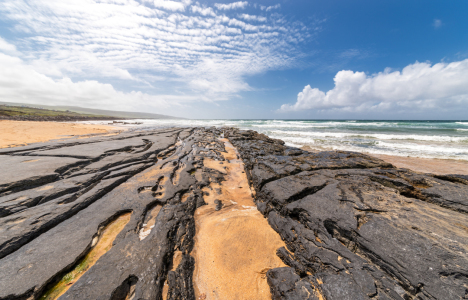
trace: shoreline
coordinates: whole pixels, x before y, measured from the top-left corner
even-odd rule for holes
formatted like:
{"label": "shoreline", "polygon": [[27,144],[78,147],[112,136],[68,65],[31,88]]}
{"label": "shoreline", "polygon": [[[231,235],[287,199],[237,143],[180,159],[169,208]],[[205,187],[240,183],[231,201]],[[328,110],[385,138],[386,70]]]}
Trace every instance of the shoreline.
{"label": "shoreline", "polygon": [[466,175],[468,174],[468,161],[449,159],[427,158],[413,157],[409,157],[386,155],[380,155],[374,154],[370,156],[372,156],[381,159],[394,165],[395,167],[409,169],[413,171],[424,173],[431,173],[439,175],[457,174]]}
{"label": "shoreline", "polygon": [[77,123],[63,122],[35,121],[22,121],[0,120],[0,148],[8,148],[22,146],[30,144],[62,139],[77,138],[86,138],[98,135],[118,134],[126,129],[117,126],[107,125],[81,124]]}
{"label": "shoreline", "polygon": [[[360,152],[360,153],[384,160],[398,168],[409,169],[416,172],[427,173],[431,173],[439,175],[457,174],[468,175],[468,161],[451,159],[432,158],[410,157],[381,154],[376,154],[364,152]],[[300,149],[311,152],[321,152],[306,146],[302,146]],[[335,151],[330,149],[324,149],[321,151]]]}
{"label": "shoreline", "polygon": [[[441,273],[458,274],[468,260],[465,254],[468,249],[468,196],[467,175],[441,176],[391,168],[389,163],[371,156],[354,152],[310,152],[286,146],[283,142],[252,131],[198,127],[137,131],[129,130],[116,135],[99,135],[89,140],[76,138],[49,142],[25,147],[0,149],[0,157],[5,170],[0,177],[0,298],[26,298],[54,300],[62,294],[68,299],[150,299],[318,299],[341,300],[345,292],[349,299],[365,299],[372,295],[379,299],[411,299],[420,284],[424,286],[424,298],[444,299],[449,289],[457,300],[467,294],[458,277],[440,277]],[[364,260],[362,253],[372,253],[376,259]],[[418,285],[401,284],[415,278]]]}
{"label": "shoreline", "polygon": [[[96,124],[87,124],[71,122],[25,121],[0,120],[0,148],[6,148],[22,146],[34,143],[63,139],[76,138],[87,138],[98,135],[118,134],[130,128],[122,126],[122,123],[107,123],[106,125]],[[456,174],[468,175],[468,161],[449,159],[409,157],[379,154],[364,153],[364,154],[381,159],[394,165],[395,167],[409,169],[417,172],[439,174],[437,175]],[[299,148],[311,152],[317,151],[307,146],[304,146]]]}

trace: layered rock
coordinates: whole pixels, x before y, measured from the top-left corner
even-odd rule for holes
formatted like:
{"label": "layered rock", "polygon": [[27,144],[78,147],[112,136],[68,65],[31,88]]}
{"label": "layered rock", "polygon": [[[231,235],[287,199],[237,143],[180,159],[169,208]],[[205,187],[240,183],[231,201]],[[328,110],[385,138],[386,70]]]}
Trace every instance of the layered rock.
{"label": "layered rock", "polygon": [[240,152],[248,171],[249,180],[255,189],[258,209],[267,217],[270,224],[281,236],[288,247],[279,249],[277,253],[289,267],[273,269],[266,273],[274,299],[468,299],[468,183],[466,176],[454,175],[443,176],[416,173],[405,169],[397,169],[385,162],[362,154],[342,151],[312,153],[284,146],[283,142],[252,131],[226,130],[225,134]]}
{"label": "layered rock", "polygon": [[[203,167],[203,157],[219,157],[223,147],[211,133],[193,129],[168,129],[164,130],[122,134],[117,136],[94,138],[20,147],[0,150],[1,158],[10,168],[4,171],[1,183],[2,191],[0,201],[2,216],[0,220],[0,299],[55,299],[49,297],[51,289],[57,289],[56,284],[64,281],[71,284],[59,299],[161,299],[165,280],[169,277],[170,299],[194,299],[194,294],[191,279],[194,261],[190,256],[195,230],[193,215],[196,208],[204,204],[201,188],[220,176],[206,169],[203,178],[196,179],[192,172]],[[67,277],[80,272],[79,268],[85,262],[87,255],[96,245],[106,227],[119,217],[131,213],[129,221],[115,237],[110,248],[77,280],[66,281]],[[184,271],[171,271],[172,257],[176,251],[181,252]],[[190,194],[184,202],[180,201],[186,194]]]}
{"label": "layered rock", "polygon": [[[259,280],[267,281],[273,299],[466,299],[468,294],[468,178],[459,175],[435,176],[397,169],[381,160],[352,152],[328,152],[312,153],[285,146],[283,142],[253,132],[234,129],[170,128],[126,133],[115,135],[42,143],[21,147],[0,149],[1,172],[0,177],[0,299],[128,299],[216,299],[216,291],[197,291],[194,269],[206,267],[193,248],[205,249],[212,236],[209,231],[232,215],[257,213],[256,226],[269,226],[253,206],[244,205],[249,202],[241,176],[228,173],[242,170],[240,162],[226,146],[226,137],[235,146],[245,165],[245,173],[254,191],[256,206],[284,242],[275,239],[275,245],[286,244],[275,252],[287,267],[256,270]],[[210,277],[204,278],[204,286],[215,286],[216,273],[211,272]],[[242,259],[248,261],[246,249],[229,245],[230,253],[244,251]],[[243,200],[236,204],[236,194],[228,189],[240,189]],[[255,242],[254,234],[246,233],[246,240]],[[196,230],[205,230],[198,239]],[[222,251],[212,251],[221,259]],[[234,269],[222,274],[236,274]],[[228,231],[230,223],[223,223]],[[224,231],[216,230],[218,237]]]}

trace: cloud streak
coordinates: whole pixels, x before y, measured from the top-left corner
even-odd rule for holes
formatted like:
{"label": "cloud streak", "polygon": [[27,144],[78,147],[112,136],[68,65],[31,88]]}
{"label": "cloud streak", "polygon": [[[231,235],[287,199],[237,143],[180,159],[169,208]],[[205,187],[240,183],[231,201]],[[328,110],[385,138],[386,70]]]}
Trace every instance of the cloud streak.
{"label": "cloud streak", "polygon": [[109,83],[117,81],[128,90],[144,86],[147,94],[178,95],[193,95],[194,101],[214,101],[231,99],[241,92],[253,89],[246,83],[246,77],[268,71],[292,66],[299,54],[298,45],[313,35],[302,23],[287,23],[280,14],[266,14],[259,9],[256,14],[238,16],[238,10],[247,7],[248,3],[243,1],[226,4],[216,4],[212,7],[189,0],[118,0],[71,0],[67,1],[55,0],[6,0],[0,8],[0,15],[11,23],[11,28],[20,38],[11,42],[17,47],[8,50],[27,53],[20,59],[34,70],[55,80],[62,78],[72,78],[74,82],[84,82],[90,78]]}
{"label": "cloud streak", "polygon": [[66,77],[55,79],[40,73],[35,70],[29,65],[24,63],[20,58],[1,53],[0,54],[0,94],[1,101],[37,104],[64,105],[62,104],[81,106],[105,109],[111,107],[115,109],[128,111],[150,109],[158,109],[165,108],[176,105],[180,106],[194,100],[195,97],[166,95],[150,95],[139,91],[123,92],[115,90],[112,85],[99,82],[95,80],[72,81],[70,78]]}
{"label": "cloud streak", "polygon": [[468,59],[450,63],[440,63],[434,64],[417,62],[407,66],[401,71],[393,71],[389,69],[369,76],[363,72],[343,71],[338,72],[334,79],[335,87],[327,92],[307,86],[299,93],[295,104],[285,104],[280,107],[279,112],[313,110],[337,110],[358,112],[371,109],[382,112],[391,109],[395,110],[402,109],[416,109],[417,111],[425,109],[444,109],[448,107],[452,109],[461,109],[465,110],[468,106]]}
{"label": "cloud streak", "polygon": [[235,2],[227,4],[222,4],[216,3],[215,6],[217,9],[222,10],[242,9],[244,9],[247,5],[248,7],[248,2],[246,1],[237,1],[239,2]]}

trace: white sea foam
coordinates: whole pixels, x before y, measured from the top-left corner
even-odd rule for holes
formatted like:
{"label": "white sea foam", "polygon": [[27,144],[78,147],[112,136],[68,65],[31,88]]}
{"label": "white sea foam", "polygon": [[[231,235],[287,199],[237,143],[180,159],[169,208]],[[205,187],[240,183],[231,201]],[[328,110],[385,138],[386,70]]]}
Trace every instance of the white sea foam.
{"label": "white sea foam", "polygon": [[318,150],[336,150],[347,151],[362,152],[372,154],[379,154],[399,156],[405,156],[431,158],[449,159],[468,160],[468,152],[462,153],[458,152],[455,148],[451,151],[433,151],[441,149],[434,149],[431,147],[422,147],[410,149],[406,148],[388,148],[384,147],[380,148],[378,147],[374,148],[370,147],[360,147],[349,144],[338,144],[322,145],[303,143],[297,139],[292,139],[288,138],[286,144],[296,147],[309,146],[313,149]]}
{"label": "white sea foam", "polygon": [[437,153],[441,154],[444,153],[449,154],[453,154],[468,155],[468,147],[464,147],[464,148],[445,145],[443,146],[437,146],[432,144],[426,145],[413,144],[405,143],[389,143],[382,141],[380,141],[376,144],[380,147],[384,147],[390,149],[400,149],[420,152],[423,153]]}
{"label": "white sea foam", "polygon": [[275,121],[267,121],[263,124],[253,124],[252,127],[273,128],[310,128],[326,128],[347,127],[351,126],[353,127],[357,127],[361,126],[366,127],[375,126],[379,127],[388,126],[394,126],[399,124],[397,123],[385,123],[375,122],[371,123],[347,122],[314,122],[312,123],[308,121],[281,121],[283,122]]}
{"label": "white sea foam", "polygon": [[418,135],[376,134],[372,134],[364,133],[360,134],[356,133],[332,132],[316,132],[294,131],[285,131],[275,130],[270,132],[278,136],[306,136],[312,138],[316,137],[321,138],[327,137],[332,138],[355,138],[387,140],[406,140],[425,141],[448,142],[468,142],[468,137],[441,136]]}
{"label": "white sea foam", "polygon": [[340,150],[402,156],[412,156],[432,158],[446,158],[468,160],[468,122],[429,122],[393,121],[389,122],[381,121],[374,121],[366,122],[357,120],[341,121],[331,121],[257,120],[169,120],[131,120],[144,123],[133,127],[144,129],[154,127],[170,127],[174,126],[183,127],[221,127],[225,126],[236,127],[243,129],[252,129],[272,137],[284,140],[286,145],[294,147],[309,146],[318,150]]}

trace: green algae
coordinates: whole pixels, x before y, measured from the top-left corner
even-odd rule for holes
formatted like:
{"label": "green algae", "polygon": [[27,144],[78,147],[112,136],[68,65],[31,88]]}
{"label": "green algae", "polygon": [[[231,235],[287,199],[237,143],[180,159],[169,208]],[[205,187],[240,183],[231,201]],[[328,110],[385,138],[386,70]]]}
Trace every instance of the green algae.
{"label": "green algae", "polygon": [[129,221],[130,221],[131,213],[127,213],[122,215],[105,227],[98,242],[96,244],[85,257],[78,262],[72,270],[63,276],[61,280],[43,294],[39,299],[42,300],[53,300],[57,299],[62,295],[87,271],[96,263],[98,259],[112,248],[112,244],[116,237]]}

